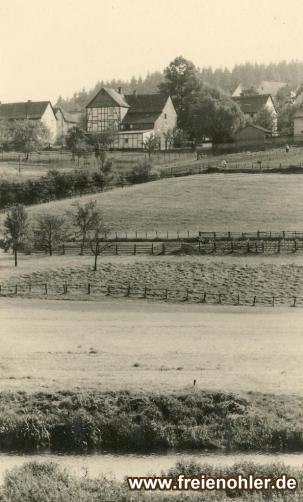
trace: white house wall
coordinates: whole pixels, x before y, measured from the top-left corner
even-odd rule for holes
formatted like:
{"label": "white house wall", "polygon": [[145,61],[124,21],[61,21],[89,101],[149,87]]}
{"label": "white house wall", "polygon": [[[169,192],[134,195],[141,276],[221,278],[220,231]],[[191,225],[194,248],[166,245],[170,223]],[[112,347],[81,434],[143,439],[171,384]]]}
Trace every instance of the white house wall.
{"label": "white house wall", "polygon": [[177,125],[177,115],[171,99],[169,96],[161,114],[155,122],[154,133],[160,136],[161,144],[161,149],[165,149],[166,145],[165,138],[164,134],[169,130],[173,130]]}
{"label": "white house wall", "polygon": [[52,108],[50,104],[49,103],[44,113],[41,118],[41,122],[47,127],[50,133],[50,138],[51,143],[54,143],[56,139],[57,135],[57,120]]}

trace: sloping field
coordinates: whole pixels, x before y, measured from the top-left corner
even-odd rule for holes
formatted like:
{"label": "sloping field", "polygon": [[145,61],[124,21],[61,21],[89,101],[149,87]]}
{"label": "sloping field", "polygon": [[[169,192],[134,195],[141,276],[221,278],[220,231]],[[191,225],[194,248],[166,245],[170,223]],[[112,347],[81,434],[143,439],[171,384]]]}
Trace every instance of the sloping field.
{"label": "sloping field", "polygon": [[93,388],[112,391],[123,389],[157,391],[189,389],[196,378],[198,388],[225,391],[254,391],[302,394],[303,384],[302,360],[303,356],[302,329],[303,309],[249,309],[241,306],[238,310],[227,308],[196,305],[173,305],[128,301],[74,302],[2,299],[0,303],[0,339],[1,343],[0,366],[0,389],[36,391],[40,389],[86,389]]}
{"label": "sloping field", "polygon": [[43,211],[62,213],[73,206],[78,201],[97,200],[104,213],[105,218],[114,231],[152,231],[156,230],[169,231],[187,230],[193,232],[200,230],[214,231],[296,230],[302,228],[303,202],[303,176],[294,174],[290,175],[276,174],[220,174],[207,174],[162,180],[121,189],[116,189],[109,192],[49,203],[34,207],[29,210],[33,215]]}
{"label": "sloping field", "polygon": [[[68,284],[68,293],[73,298],[87,298],[87,283],[91,285],[91,298],[103,296],[106,292],[106,286],[111,285],[113,295],[124,296],[126,291],[119,291],[119,287],[125,289],[129,286],[134,289],[130,296],[142,297],[144,286],[148,288],[162,288],[161,291],[148,293],[147,297],[165,299],[165,294],[162,290],[169,289],[167,300],[176,301],[183,301],[188,287],[188,302],[201,302],[205,293],[207,293],[207,303],[218,303],[218,293],[222,295],[222,304],[235,304],[239,295],[239,304],[251,305],[255,299],[255,305],[271,305],[273,295],[275,299],[275,305],[292,305],[295,295],[297,307],[303,305],[303,266],[294,264],[291,260],[274,263],[267,261],[255,260],[251,262],[243,260],[204,260],[197,257],[156,257],[144,258],[130,257],[125,260],[100,260],[98,270],[94,272],[91,265],[81,264],[80,260],[74,261],[78,265],[72,266],[65,259],[66,267],[59,266],[50,268],[43,268],[23,274],[12,276],[2,283],[2,294],[8,294],[14,291],[15,284],[20,284],[19,293],[23,291],[25,295],[44,295],[44,284],[48,283],[48,295],[62,296],[63,285]],[[30,283],[32,288],[30,294],[28,288]],[[136,286],[140,287],[139,291],[134,290]]]}

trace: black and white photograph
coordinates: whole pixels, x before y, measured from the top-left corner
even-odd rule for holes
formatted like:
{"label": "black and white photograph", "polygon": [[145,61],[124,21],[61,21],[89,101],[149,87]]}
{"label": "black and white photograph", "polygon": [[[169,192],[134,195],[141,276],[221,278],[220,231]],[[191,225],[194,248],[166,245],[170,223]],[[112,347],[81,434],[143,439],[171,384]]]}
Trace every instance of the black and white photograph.
{"label": "black and white photograph", "polygon": [[303,501],[303,3],[299,0],[150,0],[0,0],[0,502],[152,502]]}

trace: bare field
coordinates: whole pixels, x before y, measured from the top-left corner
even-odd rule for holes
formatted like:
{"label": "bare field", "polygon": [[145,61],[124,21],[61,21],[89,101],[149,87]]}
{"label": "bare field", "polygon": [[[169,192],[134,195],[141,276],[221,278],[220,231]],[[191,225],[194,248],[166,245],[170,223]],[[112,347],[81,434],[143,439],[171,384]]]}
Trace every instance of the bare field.
{"label": "bare field", "polygon": [[302,358],[303,346],[301,342],[303,314],[301,310],[272,310],[240,308],[236,311],[230,308],[193,305],[173,305],[138,302],[103,301],[98,303],[5,299],[0,300],[0,336],[1,344],[0,367],[0,390],[23,390],[27,391],[93,388],[113,391],[121,389],[155,391],[190,389],[195,378],[198,388],[225,391],[254,391],[302,394],[303,384]]}
{"label": "bare field", "polygon": [[220,173],[199,175],[161,180],[122,189],[118,188],[108,192],[48,203],[32,207],[28,210],[34,215],[42,211],[63,213],[79,201],[97,200],[106,220],[114,231],[152,231],[156,230],[169,231],[187,230],[192,232],[203,231],[245,231],[268,230],[300,230],[303,211],[303,176],[294,174],[289,175],[277,174],[224,174]]}
{"label": "bare field", "polygon": [[[187,288],[189,290],[188,302],[202,302],[203,293],[207,293],[207,303],[218,303],[218,294],[222,294],[222,303],[235,304],[239,295],[240,304],[251,305],[256,295],[256,305],[271,305],[272,297],[275,296],[275,305],[292,305],[294,295],[298,306],[303,306],[303,256],[297,261],[288,257],[278,259],[255,257],[250,260],[246,258],[229,257],[224,260],[210,257],[168,256],[164,257],[129,257],[125,258],[115,257],[100,258],[97,272],[92,271],[92,257],[79,257],[75,258],[61,257],[41,259],[36,263],[34,258],[25,262],[25,268],[15,271],[7,268],[2,280],[2,295],[14,290],[8,289],[17,284],[28,296],[28,283],[32,286],[31,295],[44,293],[44,284],[48,283],[48,294],[61,296],[64,283],[68,285],[68,292],[72,299],[87,297],[87,283],[91,285],[91,298],[102,295],[106,286],[110,285],[114,289],[141,286],[149,288],[160,288],[169,290],[168,301],[182,301]],[[138,296],[142,296],[142,292],[138,291]]]}

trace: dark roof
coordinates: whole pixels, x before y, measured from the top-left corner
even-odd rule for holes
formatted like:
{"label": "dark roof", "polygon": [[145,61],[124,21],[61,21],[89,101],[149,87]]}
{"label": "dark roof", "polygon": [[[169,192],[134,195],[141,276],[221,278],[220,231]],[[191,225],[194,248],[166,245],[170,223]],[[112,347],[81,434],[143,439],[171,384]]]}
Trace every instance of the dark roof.
{"label": "dark roof", "polygon": [[129,106],[125,99],[123,95],[116,91],[112,89],[104,87],[99,91],[91,101],[87,104],[86,108],[103,107],[112,107],[117,106],[124,107],[128,108]]}
{"label": "dark roof", "polygon": [[248,128],[253,128],[261,131],[267,134],[272,134],[272,131],[261,126],[254,124],[247,124],[247,125],[237,131],[235,134]]}
{"label": "dark roof", "polygon": [[162,112],[165,105],[167,101],[168,97],[162,94],[133,94],[129,95],[126,95],[125,98],[130,106],[128,111],[122,122],[124,124],[131,124],[136,125],[145,124],[145,125],[149,124],[152,126]]}
{"label": "dark roof", "polygon": [[168,97],[165,95],[159,93],[157,94],[134,94],[126,95],[125,98],[128,104],[129,104],[133,111],[135,111],[138,113],[161,113],[167,101]]}
{"label": "dark roof", "polygon": [[26,102],[12,103],[5,103],[0,105],[0,118],[5,119],[27,119],[36,120],[41,118],[50,102],[48,101],[35,102],[31,101]]}
{"label": "dark roof", "polygon": [[272,100],[272,98],[270,94],[265,94],[261,95],[255,95],[239,96],[235,96],[231,98],[240,106],[243,113],[256,113],[265,106],[269,98]]}
{"label": "dark roof", "polygon": [[152,125],[156,121],[160,114],[159,112],[153,113],[154,112],[148,113],[132,111],[130,108],[122,121],[123,124],[150,124]]}

